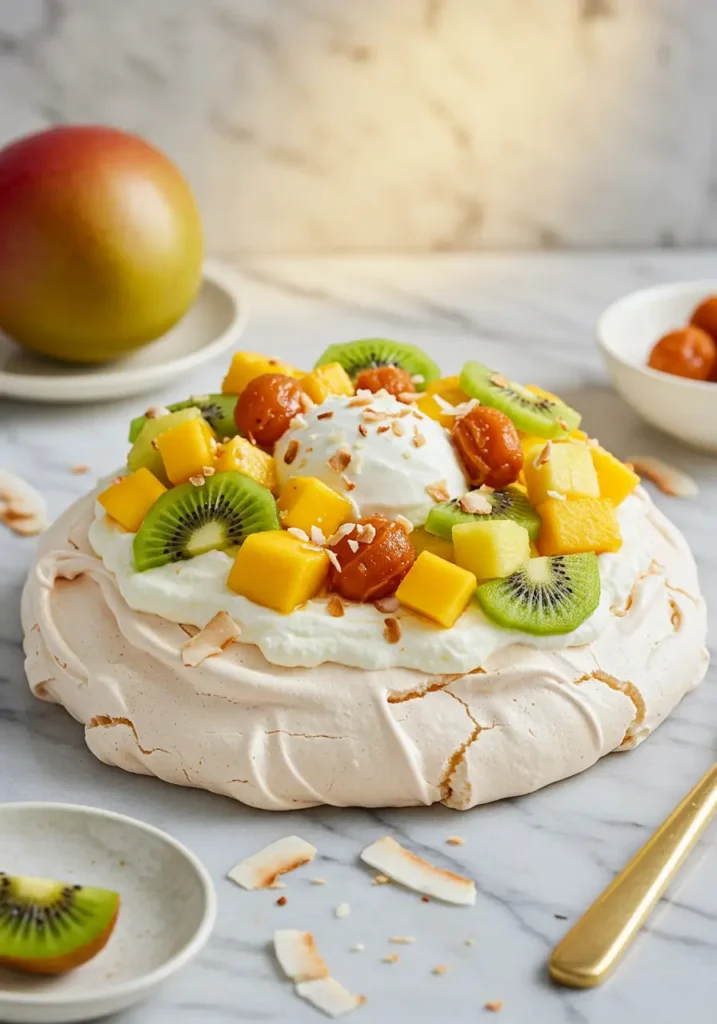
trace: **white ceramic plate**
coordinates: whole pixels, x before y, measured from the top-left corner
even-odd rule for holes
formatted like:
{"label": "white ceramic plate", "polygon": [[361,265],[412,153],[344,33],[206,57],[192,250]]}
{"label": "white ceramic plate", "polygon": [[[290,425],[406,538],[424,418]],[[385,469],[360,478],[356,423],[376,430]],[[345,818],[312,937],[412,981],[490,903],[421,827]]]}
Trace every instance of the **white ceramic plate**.
{"label": "white ceramic plate", "polygon": [[5,873],[37,876],[113,889],[121,895],[118,923],[105,949],[87,964],[59,978],[45,978],[0,970],[0,1021],[25,1024],[61,1024],[91,1020],[123,1009],[147,997],[158,985],[183,966],[202,948],[211,933],[216,915],[216,897],[210,877],[198,859],[180,843],[158,829],[122,815],[83,806],[47,803],[0,804],[0,866]]}
{"label": "white ceramic plate", "polygon": [[153,390],[213,359],[235,344],[245,328],[247,317],[245,304],[241,298],[241,285],[237,273],[213,261],[206,261],[204,268],[204,280],[197,300],[185,317],[164,336],[127,357],[109,365],[79,367],[52,362],[23,349],[0,333],[0,395],[46,402],[85,402],[124,397]]}

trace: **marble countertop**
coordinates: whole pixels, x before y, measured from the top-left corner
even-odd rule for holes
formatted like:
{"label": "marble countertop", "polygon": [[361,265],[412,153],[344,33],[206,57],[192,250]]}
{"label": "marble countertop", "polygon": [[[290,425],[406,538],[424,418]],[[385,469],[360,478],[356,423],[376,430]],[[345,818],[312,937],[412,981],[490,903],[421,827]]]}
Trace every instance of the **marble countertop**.
{"label": "marble countertop", "polygon": [[[461,813],[442,808],[391,810],[317,809],[287,814],[260,813],[218,797],[123,773],[96,762],[84,746],[82,728],[61,709],[32,700],[24,680],[19,619],[20,593],[35,543],[0,532],[0,801],[69,800],[126,812],[166,829],[200,854],[218,884],[220,909],[216,932],[201,956],[148,1005],[115,1018],[121,1024],[215,1024],[227,1021],[319,1021],[321,1015],[299,1000],[278,974],[267,947],[276,926],[313,930],[335,976],[369,1000],[352,1018],[362,1024],[449,1019],[458,1024],[478,1021],[488,1000],[504,1001],[500,1021],[539,1024],[634,1024],[635,1020],[713,1022],[717,983],[714,966],[717,949],[717,832],[711,830],[615,977],[599,991],[575,992],[552,987],[545,978],[545,959],[553,945],[713,761],[717,726],[716,669],[645,744],[633,752],[612,755],[582,775],[531,796]],[[253,317],[241,347],[263,350],[307,364],[330,342],[382,333],[426,346],[450,372],[470,354],[515,376],[555,389],[583,411],[587,429],[619,454],[656,453],[690,470],[703,488],[699,500],[680,501],[657,494],[657,501],[684,531],[697,555],[714,638],[717,628],[717,564],[714,541],[717,459],[688,452],[641,423],[610,390],[592,339],[596,316],[611,299],[634,288],[661,281],[711,276],[717,261],[709,254],[672,253],[296,260],[244,264]],[[0,403],[0,464],[38,482],[55,516],[124,457],[126,424],[147,403],[142,397],[97,408]],[[374,886],[356,858],[363,845],[389,833],[432,861],[475,878],[480,892],[475,909],[426,904],[395,886]],[[320,849],[316,864],[287,878],[287,906],[276,907],[277,892],[244,893],[223,879],[227,869],[247,853],[289,833],[300,834]],[[174,397],[216,387],[224,360],[173,391]],[[412,946],[389,947],[390,935],[416,936]],[[332,908],[348,901],[351,915],[337,921]],[[380,962],[393,949],[402,955],[395,965]],[[462,847],[445,844],[451,833],[466,839]],[[92,467],[87,475],[72,475],[76,463]],[[430,970],[441,962],[451,969],[438,977]],[[317,874],[327,879],[323,888],[308,883]],[[357,941],[366,945],[363,953],[349,952]]]}

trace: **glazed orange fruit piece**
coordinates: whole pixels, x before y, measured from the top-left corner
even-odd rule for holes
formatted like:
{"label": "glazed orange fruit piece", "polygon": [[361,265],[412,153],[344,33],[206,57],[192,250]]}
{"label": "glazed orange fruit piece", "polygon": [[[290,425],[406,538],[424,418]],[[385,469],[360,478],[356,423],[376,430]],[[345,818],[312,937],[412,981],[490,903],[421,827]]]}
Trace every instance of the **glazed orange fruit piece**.
{"label": "glazed orange fruit piece", "polygon": [[[339,541],[332,549],[341,567],[341,572],[332,564],[330,571],[330,582],[333,589],[347,599],[359,602],[370,602],[394,593],[416,559],[416,552],[406,530],[403,526],[380,515],[374,515],[360,520],[357,525],[367,529],[354,531]],[[362,542],[361,535],[368,539]]]}
{"label": "glazed orange fruit piece", "polygon": [[411,376],[404,368],[396,366],[386,366],[363,370],[359,373],[355,381],[356,390],[368,390],[375,393],[382,389],[395,396],[405,393],[415,392],[416,388]]}
{"label": "glazed orange fruit piece", "polygon": [[234,415],[236,425],[241,434],[264,449],[271,449],[289,427],[292,419],[302,412],[304,392],[299,382],[286,374],[262,374],[250,381],[238,398]]}
{"label": "glazed orange fruit piece", "polygon": [[692,325],[685,327],[667,334],[659,340],[652,350],[648,363],[651,368],[674,375],[695,380],[708,380],[713,373],[717,359],[717,345],[711,336],[704,330]]}
{"label": "glazed orange fruit piece", "polygon": [[466,476],[473,486],[485,485],[498,489],[504,488],[517,480],[523,466],[523,451],[518,433],[510,418],[499,410],[484,406],[478,406],[456,421],[452,433],[452,440]]}

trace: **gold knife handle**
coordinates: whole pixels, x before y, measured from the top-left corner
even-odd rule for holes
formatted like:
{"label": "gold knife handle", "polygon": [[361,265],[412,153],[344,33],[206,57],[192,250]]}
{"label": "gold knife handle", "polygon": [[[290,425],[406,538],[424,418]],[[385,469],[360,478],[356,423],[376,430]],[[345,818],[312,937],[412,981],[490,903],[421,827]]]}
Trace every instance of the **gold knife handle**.
{"label": "gold knife handle", "polygon": [[571,987],[587,988],[600,984],[616,965],[697,841],[717,809],[717,764],[715,764],[669,816],[648,841],[555,948],[549,960],[549,971],[555,981]]}

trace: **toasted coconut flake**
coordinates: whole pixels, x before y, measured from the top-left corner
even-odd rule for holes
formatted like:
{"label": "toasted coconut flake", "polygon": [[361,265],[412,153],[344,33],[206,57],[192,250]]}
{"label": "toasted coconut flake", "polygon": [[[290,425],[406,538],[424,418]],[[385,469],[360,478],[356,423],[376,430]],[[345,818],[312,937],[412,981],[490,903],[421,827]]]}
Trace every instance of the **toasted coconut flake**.
{"label": "toasted coconut flake", "polygon": [[[308,423],[303,414],[298,414],[294,417],[293,417],[289,424],[290,429],[303,429],[308,427]],[[317,417],[321,419],[321,416]]]}
{"label": "toasted coconut flake", "polygon": [[[469,401],[461,403],[453,407],[452,408],[452,413],[447,413],[448,415],[452,415],[456,418],[463,418],[481,403],[476,399],[470,399]],[[435,398],[438,396],[431,396]]]}
{"label": "toasted coconut flake", "polygon": [[448,836],[446,842],[450,845],[462,845],[465,843],[465,839],[461,837],[457,836]]}
{"label": "toasted coconut flake", "polygon": [[383,635],[388,644],[395,644],[399,642],[402,634],[400,625],[397,619],[388,616],[384,621],[384,626]]}
{"label": "toasted coconut flake", "polygon": [[335,546],[340,540],[354,532],[357,524],[349,522],[341,525],[331,536],[328,540],[328,546]]}
{"label": "toasted coconut flake", "polygon": [[361,995],[357,996],[352,994],[333,977],[296,984],[296,991],[299,996],[330,1017],[335,1018],[346,1014],[363,1005],[366,1001],[366,997]]}
{"label": "toasted coconut flake", "polygon": [[357,552],[359,548],[359,542],[353,539],[348,539],[348,545],[350,549],[353,553]]}
{"label": "toasted coconut flake", "polygon": [[405,531],[409,534],[413,532],[414,527],[410,520],[404,516],[400,514],[395,516],[395,520],[399,525],[403,527]]}
{"label": "toasted coconut flake", "polygon": [[197,633],[182,645],[183,664],[188,667],[196,667],[207,658],[221,654],[224,648],[240,636],[241,629],[226,612],[220,611]]}
{"label": "toasted coconut flake", "polygon": [[397,963],[400,959],[400,954],[395,952],[388,954],[382,958],[382,962],[392,964]]}
{"label": "toasted coconut flake", "polygon": [[561,428],[565,431],[569,431],[569,425],[562,417],[558,417],[556,421]]}
{"label": "toasted coconut flake", "polygon": [[459,500],[458,504],[462,511],[472,514],[490,514],[492,511],[492,505],[485,495],[479,491],[475,490],[462,496]]}
{"label": "toasted coconut flake", "polygon": [[450,969],[448,964],[438,964],[433,968],[432,973],[435,975],[442,975],[446,973]]}
{"label": "toasted coconut flake", "polygon": [[203,486],[205,483],[205,478],[203,474],[198,474],[190,477],[188,482],[194,486],[197,487]]}
{"label": "toasted coconut flake", "polygon": [[350,480],[346,474],[341,474],[341,479],[343,484],[347,491],[352,492],[356,487],[356,483]]}
{"label": "toasted coconut flake", "polygon": [[313,409],[315,404],[308,394],[302,391],[299,397],[300,404],[304,412],[308,412]]}
{"label": "toasted coconut flake", "polygon": [[450,903],[465,905],[474,905],[476,898],[476,889],[473,881],[448,871],[437,868],[404,848],[390,837],[385,837],[362,850],[361,859],[407,887]]}
{"label": "toasted coconut flake", "polygon": [[373,395],[371,392],[361,391],[346,404],[348,408],[357,407],[366,407],[370,405],[373,400]]}
{"label": "toasted coconut flake", "polygon": [[163,406],[152,406],[145,410],[144,416],[150,419],[156,419],[170,414],[170,410]]}
{"label": "toasted coconut flake", "polygon": [[300,445],[297,439],[292,439],[289,443],[283,457],[284,464],[290,465],[294,462],[300,450]]}
{"label": "toasted coconut flake", "polygon": [[395,594],[378,599],[374,602],[374,606],[378,612],[386,614],[398,611],[400,607],[400,603]]}
{"label": "toasted coconut flake", "polygon": [[363,417],[366,422],[380,422],[386,419],[387,417],[385,413],[370,408],[366,408],[363,413]]}
{"label": "toasted coconut flake", "polygon": [[566,495],[560,492],[553,490],[548,489],[546,493],[547,493],[548,497],[561,501],[566,501]]}
{"label": "toasted coconut flake", "polygon": [[362,437],[368,437],[368,427],[363,423],[358,424],[358,430]]}
{"label": "toasted coconut flake", "polygon": [[350,450],[347,446],[343,445],[328,460],[329,467],[336,473],[342,473],[347,469],[351,462],[352,454]]}
{"label": "toasted coconut flake", "polygon": [[552,455],[552,441],[548,440],[543,448],[536,456],[533,461],[534,468],[537,469],[548,463]]}
{"label": "toasted coconut flake", "polygon": [[412,944],[415,942],[415,938],[411,936],[391,936],[388,941],[393,944]]}
{"label": "toasted coconut flake", "polygon": [[305,543],[309,542],[309,537],[303,529],[295,527],[289,527],[286,532],[300,541]]}
{"label": "toasted coconut flake", "polygon": [[503,1001],[499,1000],[493,1000],[495,1001],[490,1001],[484,1004],[484,1009],[490,1012],[499,1012],[503,1009],[504,1005]]}
{"label": "toasted coconut flake", "polygon": [[402,392],[397,396],[399,402],[406,404],[411,404],[417,402],[421,397],[420,393],[416,392]]}
{"label": "toasted coconut flake", "polygon": [[328,548],[323,550],[325,550],[330,562],[337,572],[342,573],[342,568],[338,558],[334,551]]}
{"label": "toasted coconut flake", "polygon": [[429,496],[436,502],[444,502],[450,500],[450,493],[449,493],[446,480],[442,479],[433,484],[427,485],[425,489]]}
{"label": "toasted coconut flake", "polygon": [[310,539],[313,544],[322,547],[326,545],[327,541],[323,531],[317,525],[312,525],[311,528]]}
{"label": "toasted coconut flake", "polygon": [[329,977],[329,969],[317,949],[313,935],[309,932],[290,929],[282,929],[274,932],[274,948],[277,959],[284,973],[293,981],[298,983],[318,980]]}
{"label": "toasted coconut flake", "polygon": [[337,618],[344,617],[345,613],[344,605],[341,599],[338,595],[332,595],[327,602],[327,609],[329,616]]}
{"label": "toasted coconut flake", "polygon": [[665,495],[682,498],[688,498],[696,496],[699,492],[699,488],[696,482],[692,477],[661,459],[654,456],[629,456],[629,461],[638,475],[643,476],[655,484]]}
{"label": "toasted coconut flake", "polygon": [[350,915],[350,905],[346,901],[337,905],[334,909],[334,916],[337,918],[342,919]]}
{"label": "toasted coconut flake", "polygon": [[376,528],[370,523],[357,525],[356,536],[360,543],[370,544],[375,540],[376,534]]}
{"label": "toasted coconut flake", "polygon": [[315,847],[297,836],[289,836],[278,840],[240,862],[228,874],[228,878],[247,890],[254,890],[269,887],[280,876],[310,862],[314,857],[317,851]]}
{"label": "toasted coconut flake", "polygon": [[405,428],[403,424],[398,420],[393,420],[391,427],[393,434],[400,437],[405,435]]}
{"label": "toasted coconut flake", "polygon": [[42,532],[48,526],[46,503],[37,490],[20,477],[4,469],[0,469],[0,521],[21,536],[33,536]]}
{"label": "toasted coconut flake", "polygon": [[329,410],[324,412],[317,414],[317,420],[327,420],[333,418],[334,414],[334,410]]}

